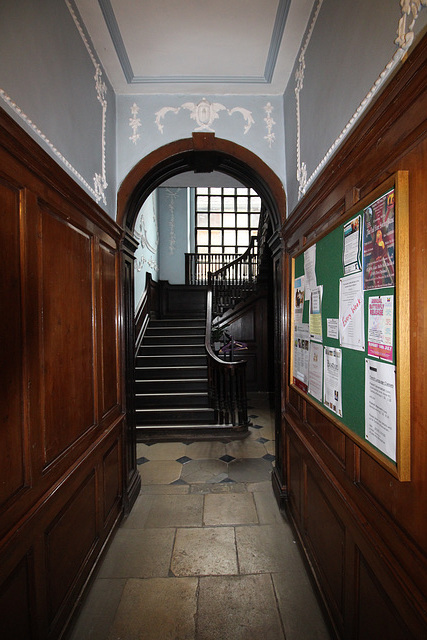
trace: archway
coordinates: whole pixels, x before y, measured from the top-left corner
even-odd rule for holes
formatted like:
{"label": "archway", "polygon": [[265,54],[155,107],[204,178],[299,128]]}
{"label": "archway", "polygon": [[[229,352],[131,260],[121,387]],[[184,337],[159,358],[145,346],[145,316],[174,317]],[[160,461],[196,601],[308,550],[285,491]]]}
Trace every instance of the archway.
{"label": "archway", "polygon": [[[276,461],[280,462],[279,449],[280,445],[282,356],[281,342],[283,314],[282,262],[280,232],[286,216],[286,198],[282,183],[273,171],[254,153],[243,147],[227,140],[216,138],[214,133],[193,133],[192,138],[172,142],[154,151],[141,160],[124,179],[118,191],[117,212],[117,222],[123,228],[122,255],[123,344],[124,349],[127,426],[126,448],[124,460],[127,483],[127,507],[131,506],[139,490],[139,477],[136,466],[136,433],[134,415],[134,385],[133,381],[134,347],[133,263],[136,244],[132,234],[141,206],[154,189],[170,178],[184,172],[209,173],[215,171],[229,175],[245,185],[254,189],[262,199],[270,215],[272,232],[269,242],[273,258],[274,298],[274,348],[276,439]],[[275,486],[283,487],[281,468],[275,467]]]}

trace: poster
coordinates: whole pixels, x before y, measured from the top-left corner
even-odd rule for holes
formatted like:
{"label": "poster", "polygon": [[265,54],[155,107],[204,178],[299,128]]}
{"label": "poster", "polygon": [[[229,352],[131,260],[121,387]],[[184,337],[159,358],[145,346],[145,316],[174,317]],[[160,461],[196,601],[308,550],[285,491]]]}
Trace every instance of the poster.
{"label": "poster", "polygon": [[339,304],[339,321],[340,343],[341,346],[355,350],[364,351],[365,347],[364,326],[364,303],[363,280],[362,273],[357,273],[340,279]]}
{"label": "poster", "polygon": [[304,261],[305,283],[305,299],[310,299],[310,295],[312,290],[317,287],[317,281],[315,269],[316,259],[316,245],[313,245],[304,252]]}
{"label": "poster", "polygon": [[324,347],[324,405],[339,416],[342,417],[342,350],[338,348]]}
{"label": "poster", "polygon": [[309,364],[309,327],[308,323],[300,323],[294,325],[294,342],[293,365],[293,383],[305,392],[307,392],[308,388]]}
{"label": "poster", "polygon": [[322,305],[323,285],[319,285],[312,289],[310,295],[309,320],[310,338],[317,341],[322,342]]}
{"label": "poster", "polygon": [[301,323],[302,321],[304,302],[304,296],[305,292],[304,285],[304,276],[295,279],[294,284],[294,319],[295,323]]}
{"label": "poster", "polygon": [[394,295],[387,296],[370,297],[368,304],[368,356],[375,357],[391,362],[393,361],[393,331]]}
{"label": "poster", "polygon": [[364,285],[365,290],[388,287],[393,287],[395,283],[395,220],[394,199],[395,193],[393,188],[364,209],[364,238],[363,261]]}
{"label": "poster", "polygon": [[365,363],[365,439],[394,461],[396,461],[396,400],[395,367],[387,363],[366,358]]}
{"label": "poster", "polygon": [[314,342],[310,342],[309,357],[309,375],[308,390],[310,394],[320,402],[322,402],[323,367],[323,345]]}
{"label": "poster", "polygon": [[339,339],[339,319],[337,318],[327,318],[327,338],[338,339]]}
{"label": "poster", "polygon": [[343,263],[344,275],[348,275],[357,271],[361,271],[361,216],[359,215],[343,225]]}

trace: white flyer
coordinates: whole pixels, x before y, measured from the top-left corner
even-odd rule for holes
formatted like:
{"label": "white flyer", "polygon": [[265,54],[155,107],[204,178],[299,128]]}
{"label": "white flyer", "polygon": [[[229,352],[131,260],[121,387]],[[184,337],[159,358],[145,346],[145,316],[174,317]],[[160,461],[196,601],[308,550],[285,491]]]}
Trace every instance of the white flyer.
{"label": "white flyer", "polygon": [[372,360],[365,358],[365,439],[394,461],[396,461],[396,372],[395,366],[385,362]]}
{"label": "white flyer", "polygon": [[293,378],[293,383],[305,392],[307,392],[308,388],[309,355],[309,327],[307,322],[294,325]]}
{"label": "white flyer", "polygon": [[340,342],[341,346],[355,350],[365,351],[364,322],[364,305],[363,276],[362,272],[358,272],[340,279],[339,304],[339,322]]}
{"label": "white flyer", "polygon": [[339,416],[342,417],[342,350],[338,348],[324,347],[324,397],[323,401],[324,405]]}
{"label": "white flyer", "polygon": [[308,300],[310,299],[311,291],[317,287],[317,281],[315,269],[316,261],[316,246],[315,244],[310,247],[304,252],[304,260],[305,282],[305,299]]}
{"label": "white flyer", "polygon": [[323,364],[323,347],[320,343],[310,342],[309,359],[308,388],[309,393],[320,402],[322,402]]}

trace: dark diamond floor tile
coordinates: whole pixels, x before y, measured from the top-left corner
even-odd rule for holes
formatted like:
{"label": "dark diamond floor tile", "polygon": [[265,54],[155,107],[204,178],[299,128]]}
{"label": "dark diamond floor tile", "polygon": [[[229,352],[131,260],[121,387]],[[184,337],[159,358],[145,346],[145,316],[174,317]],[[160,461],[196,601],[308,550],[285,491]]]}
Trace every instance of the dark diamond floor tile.
{"label": "dark diamond floor tile", "polygon": [[138,458],[136,462],[137,462],[137,465],[143,464],[147,462],[149,462],[149,460],[148,459],[144,457],[139,457],[141,458]]}
{"label": "dark diamond floor tile", "polygon": [[247,416],[250,418],[258,418],[258,415],[253,414],[251,415]]}
{"label": "dark diamond floor tile", "polygon": [[228,477],[224,479],[221,481],[221,485],[223,483],[235,483],[235,481]]}
{"label": "dark diamond floor tile", "polygon": [[192,459],[187,456],[183,456],[176,460],[176,461],[182,464],[184,464],[192,460]]}
{"label": "dark diamond floor tile", "polygon": [[257,424],[253,424],[252,423],[251,428],[257,429],[261,429],[264,427],[261,425]]}
{"label": "dark diamond floor tile", "polygon": [[269,440],[263,437],[261,437],[257,439],[257,443],[258,442],[262,444],[266,443],[264,442],[269,442],[267,441]]}
{"label": "dark diamond floor tile", "polygon": [[275,460],[275,456],[273,454],[269,454],[269,453],[265,455],[264,454],[263,459],[271,462]]}
{"label": "dark diamond floor tile", "polygon": [[235,457],[231,456],[226,454],[226,455],[221,456],[219,459],[223,461],[228,463],[235,459]]}
{"label": "dark diamond floor tile", "polygon": [[184,480],[180,478],[169,484],[172,485],[188,485],[188,483]]}

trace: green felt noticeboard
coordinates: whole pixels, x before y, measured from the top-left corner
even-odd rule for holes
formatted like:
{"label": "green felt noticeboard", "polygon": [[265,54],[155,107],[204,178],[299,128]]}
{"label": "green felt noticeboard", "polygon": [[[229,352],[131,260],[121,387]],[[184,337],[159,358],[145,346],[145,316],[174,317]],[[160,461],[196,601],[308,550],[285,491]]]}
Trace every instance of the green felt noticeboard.
{"label": "green felt noticeboard", "polygon": [[[292,272],[290,374],[290,384],[329,417],[336,426],[342,430],[381,464],[401,480],[409,480],[410,475],[409,404],[409,343],[408,240],[408,203],[407,172],[399,172],[347,212],[340,223],[315,242],[315,272],[317,285],[322,285],[321,314],[322,339],[317,341],[324,351],[324,346],[341,350],[341,401],[342,415],[325,405],[322,381],[322,402],[309,393],[308,384],[302,384],[294,372],[294,350],[297,341],[293,339],[296,322],[309,324],[309,299],[305,298],[302,307],[302,315],[296,319],[294,301],[294,284],[298,278],[305,275],[305,253],[310,245],[292,259]],[[396,452],[393,458],[388,456],[365,437],[365,363],[367,358],[370,363],[384,362],[396,366]],[[364,324],[364,340],[358,348],[350,348],[340,343],[340,337],[328,337],[327,322],[331,318],[340,325],[340,280],[357,274],[362,278],[362,289]],[[369,332],[369,302],[371,298],[389,300],[391,295],[393,303],[393,329],[388,338],[388,346],[379,346],[372,341],[372,336]],[[352,222],[358,230],[359,250],[356,266],[348,264],[348,259],[344,260],[344,234],[346,229],[348,233]],[[383,232],[379,231],[380,223],[374,224],[375,213],[375,206],[384,208],[375,223],[381,218]],[[378,260],[374,260],[380,250],[382,253]],[[372,314],[376,303],[371,301]]]}

